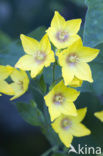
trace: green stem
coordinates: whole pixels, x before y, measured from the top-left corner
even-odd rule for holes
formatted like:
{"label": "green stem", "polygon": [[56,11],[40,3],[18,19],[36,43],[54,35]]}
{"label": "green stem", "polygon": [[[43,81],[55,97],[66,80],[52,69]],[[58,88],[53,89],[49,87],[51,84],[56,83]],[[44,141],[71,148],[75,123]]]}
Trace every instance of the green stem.
{"label": "green stem", "polygon": [[51,148],[43,154],[40,156],[48,156],[50,153],[55,151],[58,150],[58,146],[55,146]]}
{"label": "green stem", "polygon": [[53,67],[53,83],[55,80],[55,68],[56,64],[54,62]]}

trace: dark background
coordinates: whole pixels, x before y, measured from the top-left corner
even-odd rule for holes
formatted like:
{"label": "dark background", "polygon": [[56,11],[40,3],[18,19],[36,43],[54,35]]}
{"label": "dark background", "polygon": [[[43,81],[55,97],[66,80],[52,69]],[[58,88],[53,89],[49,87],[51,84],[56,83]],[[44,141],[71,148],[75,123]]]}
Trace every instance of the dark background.
{"label": "dark background", "polygon": [[[27,34],[31,32],[38,27],[41,26],[45,25],[47,27],[49,26],[55,10],[57,10],[67,19],[78,18],[82,18],[83,20],[83,24],[85,20],[86,7],[81,4],[80,5],[72,2],[72,0],[19,0],[0,0],[0,31],[8,35],[10,40],[14,40],[18,39],[20,34],[22,33]],[[39,156],[44,152],[50,147],[49,143],[40,131],[40,129],[36,127],[33,127],[25,122],[21,117],[18,112],[14,103],[10,103],[8,98],[7,96],[4,96],[0,97],[0,156]],[[25,93],[27,94],[20,98],[21,100],[26,101],[29,97],[28,93]]]}

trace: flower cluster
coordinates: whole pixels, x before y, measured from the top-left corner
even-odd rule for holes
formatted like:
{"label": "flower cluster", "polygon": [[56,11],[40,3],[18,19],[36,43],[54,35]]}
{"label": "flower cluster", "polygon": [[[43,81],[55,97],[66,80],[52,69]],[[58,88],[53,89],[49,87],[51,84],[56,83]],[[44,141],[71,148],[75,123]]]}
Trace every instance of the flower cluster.
{"label": "flower cluster", "polygon": [[[71,20],[66,21],[56,10],[50,26],[46,31],[46,33],[43,38],[39,41],[24,35],[23,34],[20,36],[25,53],[25,55],[20,58],[16,64],[14,68],[9,66],[3,67],[5,66],[0,66],[0,92],[9,95],[13,95],[12,100],[20,96],[26,92],[28,88],[29,82],[28,76],[25,71],[31,71],[31,78],[34,78],[42,72],[44,67],[48,67],[49,66],[56,61],[61,68],[62,72],[62,80],[51,89],[44,97],[44,99],[49,111],[51,122],[51,124],[54,130],[58,135],[66,147],[69,147],[73,139],[73,136],[79,137],[88,135],[92,132],[81,123],[85,116],[88,108],[77,109],[74,103],[80,94],[81,93],[72,87],[80,87],[83,81],[93,82],[92,74],[90,67],[87,63],[95,59],[100,50],[87,47],[84,47],[82,41],[81,37],[77,34],[80,28],[81,24],[81,19],[77,19]],[[94,114],[103,121],[103,112],[99,113]],[[10,77],[13,82],[7,83],[6,79]],[[55,47],[55,51],[52,50],[51,45],[52,43]],[[20,70],[15,69],[19,68]]]}

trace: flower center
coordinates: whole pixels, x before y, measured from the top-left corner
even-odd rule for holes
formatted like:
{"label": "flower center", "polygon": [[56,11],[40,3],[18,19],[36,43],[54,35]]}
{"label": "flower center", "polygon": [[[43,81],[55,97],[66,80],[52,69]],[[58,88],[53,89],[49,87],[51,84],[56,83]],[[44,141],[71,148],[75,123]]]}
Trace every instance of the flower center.
{"label": "flower center", "polygon": [[53,102],[56,104],[63,104],[64,100],[64,96],[60,93],[56,94],[55,94],[53,98]]}
{"label": "flower center", "polygon": [[45,61],[46,55],[44,52],[40,51],[39,51],[35,53],[34,56],[37,63],[41,63]]}
{"label": "flower center", "polygon": [[69,54],[66,59],[67,60],[65,61],[71,65],[75,65],[79,60],[78,56],[74,53],[73,54]]}
{"label": "flower center", "polygon": [[20,90],[23,90],[23,81],[19,81],[17,84],[20,86]]}
{"label": "flower center", "polygon": [[72,125],[71,121],[67,118],[64,118],[61,122],[61,127],[64,129],[69,129]]}
{"label": "flower center", "polygon": [[56,37],[58,41],[63,42],[67,41],[67,40],[69,36],[67,32],[63,31],[60,31],[56,33]]}

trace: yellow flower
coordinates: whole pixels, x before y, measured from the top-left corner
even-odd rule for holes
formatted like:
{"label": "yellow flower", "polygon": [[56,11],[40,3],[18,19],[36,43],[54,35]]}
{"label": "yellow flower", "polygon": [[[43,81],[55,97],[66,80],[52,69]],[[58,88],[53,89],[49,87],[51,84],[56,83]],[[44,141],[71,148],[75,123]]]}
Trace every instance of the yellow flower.
{"label": "yellow flower", "polygon": [[64,81],[59,82],[45,97],[44,96],[45,102],[48,107],[51,119],[51,121],[52,121],[61,115],[62,113],[68,115],[68,114],[71,115],[76,116],[77,114],[76,108],[73,102],[76,100],[80,93],[74,89],[66,87],[63,82]]}
{"label": "yellow flower", "polygon": [[[27,75],[26,72],[22,71],[18,71],[18,70],[10,66],[0,66],[0,93],[2,93],[7,95],[14,96],[9,100],[13,100],[19,97],[25,93],[27,91],[29,83],[29,80]],[[6,81],[6,80],[8,77],[11,78],[12,83],[9,83],[9,85]]]}
{"label": "yellow flower", "polygon": [[39,43],[37,40],[31,38],[24,35],[20,35],[21,39],[24,50],[26,54],[20,58],[16,65],[15,65],[16,67],[26,71],[31,71],[31,77],[33,78],[37,76],[42,70],[44,67],[48,67],[53,62],[55,62],[54,52],[51,50],[51,46],[47,36],[48,35],[44,35],[44,36]]}
{"label": "yellow flower", "polygon": [[95,116],[103,122],[103,111],[99,112],[94,113]]}
{"label": "yellow flower", "polygon": [[13,81],[10,85],[14,91],[14,96],[9,100],[13,100],[19,97],[25,93],[27,91],[29,83],[29,79],[25,71],[20,70],[19,72],[18,70],[14,68],[14,69],[10,76],[12,80]]}
{"label": "yellow flower", "polygon": [[76,112],[78,112],[78,115],[75,117],[68,115],[63,115],[63,114],[55,120],[52,124],[52,126],[56,133],[58,133],[59,136],[61,140],[64,144],[66,147],[70,147],[71,142],[72,144],[73,136],[78,137],[87,136],[85,135],[90,135],[90,133],[91,133],[89,129],[88,129],[81,123],[85,116],[87,111],[87,108],[82,108],[84,109],[80,109]]}
{"label": "yellow flower", "polygon": [[77,34],[80,28],[81,23],[81,19],[76,19],[65,21],[65,20],[56,10],[55,13],[51,23],[51,27],[46,31],[49,37],[51,42],[59,49],[68,47],[70,45],[77,40],[78,40],[79,36]]}
{"label": "yellow flower", "polygon": [[83,81],[75,77],[74,78],[69,84],[71,87],[81,87],[83,82]]}
{"label": "yellow flower", "polygon": [[[11,68],[13,67],[8,66],[4,66],[0,65],[0,93],[1,93],[8,95],[13,95],[14,93],[13,89],[11,87],[6,81],[6,80],[8,77],[9,75],[10,77],[10,73],[11,74],[13,69]],[[1,97],[1,94],[0,95]]]}
{"label": "yellow flower", "polygon": [[62,51],[57,53],[59,59],[59,63],[62,68],[62,73],[65,83],[65,85],[69,85],[74,78],[75,77],[81,80],[90,81],[88,82],[93,82],[91,71],[91,70],[88,64],[86,63],[90,62],[98,55],[99,51],[98,49],[88,48],[90,47],[84,47],[82,43],[82,40],[80,39],[71,45],[66,49]]}

